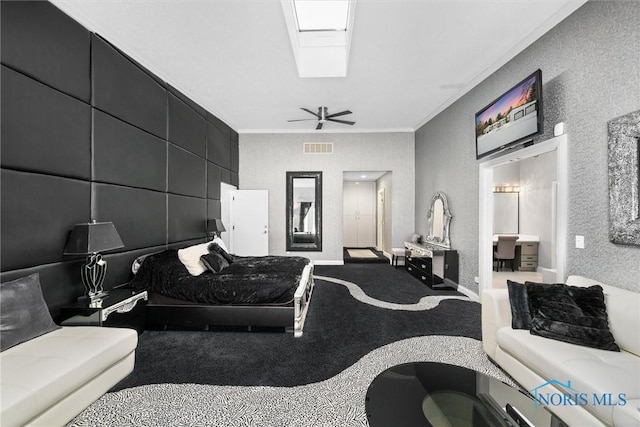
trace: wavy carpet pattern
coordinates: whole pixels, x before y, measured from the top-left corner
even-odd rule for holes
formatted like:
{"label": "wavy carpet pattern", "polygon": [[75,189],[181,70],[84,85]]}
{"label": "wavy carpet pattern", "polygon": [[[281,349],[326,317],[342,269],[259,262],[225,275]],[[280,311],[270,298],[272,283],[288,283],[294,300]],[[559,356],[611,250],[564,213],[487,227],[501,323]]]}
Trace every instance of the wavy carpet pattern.
{"label": "wavy carpet pattern", "polygon": [[342,285],[346,287],[353,298],[363,303],[382,308],[393,310],[420,311],[427,310],[437,307],[440,301],[447,299],[455,299],[468,301],[468,297],[454,296],[426,296],[421,298],[417,303],[409,304],[402,304],[386,302],[369,296],[356,284],[345,280],[322,276],[314,275],[314,278],[318,280],[322,280]]}
{"label": "wavy carpet pattern", "polygon": [[365,397],[368,386],[379,373],[394,365],[416,361],[429,361],[453,364],[473,369],[512,384],[511,380],[488,360],[482,350],[481,342],[470,338],[442,336],[426,336],[402,340],[376,349],[336,376],[320,382],[292,387],[276,387],[254,386],[247,387],[186,384],[164,384],[141,386],[106,394],[77,417],[70,426],[102,426],[197,425],[204,426],[367,426],[365,410]]}
{"label": "wavy carpet pattern", "polygon": [[367,426],[364,403],[367,388],[376,375],[393,365],[413,361],[437,361],[468,367],[505,380],[506,376],[486,358],[480,342],[480,305],[453,291],[432,291],[403,270],[380,264],[350,264],[343,266],[316,266],[316,284],[303,335],[300,339],[284,333],[215,332],[197,331],[147,331],[140,336],[134,372],[76,418],[71,426],[203,425],[238,426],[276,426],[289,425],[312,426]]}

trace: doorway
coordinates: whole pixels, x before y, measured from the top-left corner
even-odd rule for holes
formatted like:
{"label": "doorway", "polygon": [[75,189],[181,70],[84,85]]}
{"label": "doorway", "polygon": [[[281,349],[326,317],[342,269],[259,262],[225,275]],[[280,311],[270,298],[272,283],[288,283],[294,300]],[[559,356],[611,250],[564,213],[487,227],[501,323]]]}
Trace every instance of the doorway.
{"label": "doorway", "polygon": [[[541,244],[539,235],[531,232],[536,227],[527,225],[525,229],[521,228],[526,217],[535,214],[536,195],[532,194],[527,204],[523,203],[524,194],[519,194],[517,232],[512,234],[522,235],[521,246],[526,241],[535,242],[537,236],[536,255],[531,254],[531,260],[535,259],[535,263],[527,264],[525,270],[533,270],[512,275],[515,280],[565,281],[568,202],[567,183],[567,135],[562,135],[507,154],[497,158],[488,160],[479,164],[479,205],[479,291],[495,287],[502,287],[502,281],[506,282],[506,276],[494,284],[494,244],[495,193],[506,193],[507,188],[513,191],[516,186],[520,192],[522,188],[521,182],[502,182],[505,171],[511,167],[515,170],[526,161],[530,164],[536,164],[534,160],[543,156],[550,156],[554,158],[555,179],[550,183],[547,211],[554,212],[546,218],[537,218],[538,221],[547,221],[552,224],[544,232],[544,249],[538,250],[537,246]],[[537,265],[541,250],[545,260],[543,265]],[[534,188],[539,177],[525,184]],[[521,248],[520,256],[525,249]],[[527,237],[526,230],[531,233]]]}
{"label": "doorway", "polygon": [[385,209],[385,188],[380,188],[378,191],[376,217],[377,215],[377,235],[376,248],[380,251],[384,251],[384,241]]}

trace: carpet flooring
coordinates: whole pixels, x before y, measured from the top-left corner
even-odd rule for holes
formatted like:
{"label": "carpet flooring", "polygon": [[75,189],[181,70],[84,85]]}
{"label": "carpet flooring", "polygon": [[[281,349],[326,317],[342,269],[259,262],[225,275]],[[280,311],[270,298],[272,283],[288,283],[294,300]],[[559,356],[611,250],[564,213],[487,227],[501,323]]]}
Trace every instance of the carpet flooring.
{"label": "carpet flooring", "polygon": [[[505,375],[488,361],[481,348],[480,305],[463,297],[455,291],[432,291],[403,270],[387,265],[366,265],[350,264],[343,266],[316,266],[315,270],[316,284],[303,336],[295,339],[291,334],[262,332],[148,331],[140,336],[135,371],[75,419],[72,425],[331,425],[366,425],[363,399],[368,385],[378,373],[391,366],[408,361],[441,361],[480,370],[502,379]],[[386,308],[385,304],[413,305],[434,297],[436,302],[416,309]],[[373,305],[353,296],[354,289],[382,306]]]}

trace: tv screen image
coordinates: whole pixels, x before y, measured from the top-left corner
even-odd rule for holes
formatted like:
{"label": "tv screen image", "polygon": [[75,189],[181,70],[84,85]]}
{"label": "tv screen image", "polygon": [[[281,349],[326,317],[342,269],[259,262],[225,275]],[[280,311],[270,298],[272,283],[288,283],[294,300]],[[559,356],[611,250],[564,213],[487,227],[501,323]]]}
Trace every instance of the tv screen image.
{"label": "tv screen image", "polygon": [[517,144],[526,138],[543,132],[542,108],[542,82],[541,69],[534,72],[475,115],[476,137],[476,155],[477,159],[481,158]]}

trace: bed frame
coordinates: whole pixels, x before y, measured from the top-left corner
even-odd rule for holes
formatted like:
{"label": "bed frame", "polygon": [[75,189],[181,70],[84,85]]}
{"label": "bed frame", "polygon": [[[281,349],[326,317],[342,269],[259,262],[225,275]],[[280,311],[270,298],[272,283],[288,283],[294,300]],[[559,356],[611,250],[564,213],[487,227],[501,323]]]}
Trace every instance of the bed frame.
{"label": "bed frame", "polygon": [[202,329],[206,330],[217,327],[245,327],[250,331],[252,327],[283,328],[287,332],[293,332],[295,337],[300,337],[303,333],[303,329],[311,298],[314,285],[313,272],[313,262],[304,267],[298,287],[294,294],[293,304],[288,306],[264,305],[209,305],[176,299],[150,292],[146,310],[146,323],[147,329],[168,329],[177,328]]}

